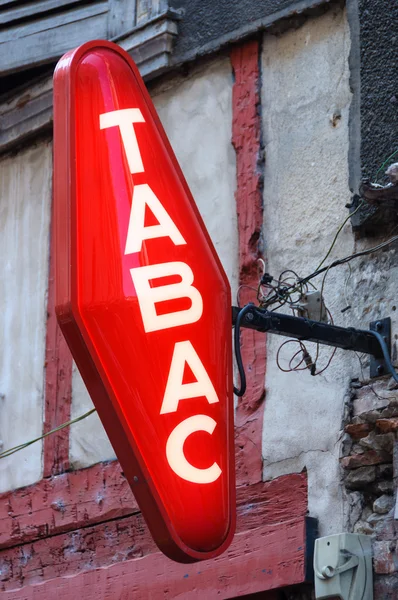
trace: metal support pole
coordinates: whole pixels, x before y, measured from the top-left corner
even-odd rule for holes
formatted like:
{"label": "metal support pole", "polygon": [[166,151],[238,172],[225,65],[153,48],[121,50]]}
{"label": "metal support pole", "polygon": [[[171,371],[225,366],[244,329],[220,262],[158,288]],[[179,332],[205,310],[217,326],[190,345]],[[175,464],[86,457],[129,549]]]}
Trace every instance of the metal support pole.
{"label": "metal support pole", "polygon": [[[379,342],[369,331],[352,328],[345,328],[308,319],[265,310],[253,305],[246,313],[241,322],[241,327],[249,328],[262,332],[268,332],[304,341],[308,341],[371,355],[377,359],[379,365],[383,355]],[[384,338],[389,349],[390,347],[390,319],[388,318],[371,323],[371,329],[379,331]],[[240,309],[232,306],[234,325]],[[378,368],[377,375],[383,375],[383,370]]]}

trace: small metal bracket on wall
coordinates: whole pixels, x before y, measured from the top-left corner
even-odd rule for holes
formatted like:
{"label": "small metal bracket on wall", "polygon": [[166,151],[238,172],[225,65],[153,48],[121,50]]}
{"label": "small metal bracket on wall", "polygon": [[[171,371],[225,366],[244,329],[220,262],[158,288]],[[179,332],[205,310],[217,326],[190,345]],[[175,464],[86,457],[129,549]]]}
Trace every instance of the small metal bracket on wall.
{"label": "small metal bracket on wall", "polygon": [[[391,318],[384,318],[370,323],[370,331],[377,331],[383,337],[391,354]],[[376,357],[372,355],[370,359],[370,377],[373,378],[381,376],[389,372],[384,358]]]}

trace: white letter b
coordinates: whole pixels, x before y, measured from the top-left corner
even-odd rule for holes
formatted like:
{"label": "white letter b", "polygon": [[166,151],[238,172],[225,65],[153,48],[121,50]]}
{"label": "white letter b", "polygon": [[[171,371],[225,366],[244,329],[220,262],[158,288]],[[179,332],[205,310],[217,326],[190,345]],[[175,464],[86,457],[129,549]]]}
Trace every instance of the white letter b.
{"label": "white letter b", "polygon": [[[192,270],[185,262],[170,262],[130,269],[138,300],[143,321],[145,332],[150,332],[179,326],[196,322],[200,319],[203,311],[203,301],[200,292],[192,285],[194,278]],[[155,304],[167,300],[183,299],[181,298],[189,298],[192,304],[190,308],[160,315],[157,314]],[[150,280],[175,275],[181,277],[181,282],[151,288]]]}

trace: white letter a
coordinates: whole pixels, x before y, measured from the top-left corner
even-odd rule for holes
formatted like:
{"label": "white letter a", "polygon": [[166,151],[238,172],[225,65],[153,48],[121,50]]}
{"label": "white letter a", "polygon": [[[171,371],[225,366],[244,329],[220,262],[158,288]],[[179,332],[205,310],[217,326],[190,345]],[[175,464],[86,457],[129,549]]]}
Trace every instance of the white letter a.
{"label": "white letter a", "polygon": [[[190,341],[183,341],[175,344],[174,350],[167,383],[160,414],[164,414],[177,411],[179,401],[183,399],[194,398],[203,396],[207,398],[209,404],[215,403],[219,401],[215,389],[203,364]],[[195,383],[182,384],[184,374],[185,363],[188,364],[197,380]]]}
{"label": "white letter a", "polygon": [[[125,250],[125,255],[141,251],[142,243],[144,240],[164,237],[170,237],[175,245],[187,244],[177,227],[159,200],[151,189],[148,184],[141,184],[134,187],[126,245]],[[159,224],[145,227],[145,206],[147,205],[158,220]]]}

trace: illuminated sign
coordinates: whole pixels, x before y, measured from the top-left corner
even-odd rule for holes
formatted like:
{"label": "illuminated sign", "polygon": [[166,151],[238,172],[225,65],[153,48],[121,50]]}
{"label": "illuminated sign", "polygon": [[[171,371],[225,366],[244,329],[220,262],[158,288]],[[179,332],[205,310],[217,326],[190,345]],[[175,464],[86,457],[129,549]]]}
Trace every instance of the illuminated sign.
{"label": "illuminated sign", "polygon": [[[62,57],[54,74],[54,188],[56,264],[56,299],[58,320],[93,401],[158,547],[173,559],[184,562],[207,559],[222,553],[231,541],[235,524],[235,491],[234,470],[231,337],[231,303],[229,283],[136,66],[126,52],[109,42],[90,42]],[[196,137],[191,144],[201,144]]]}

